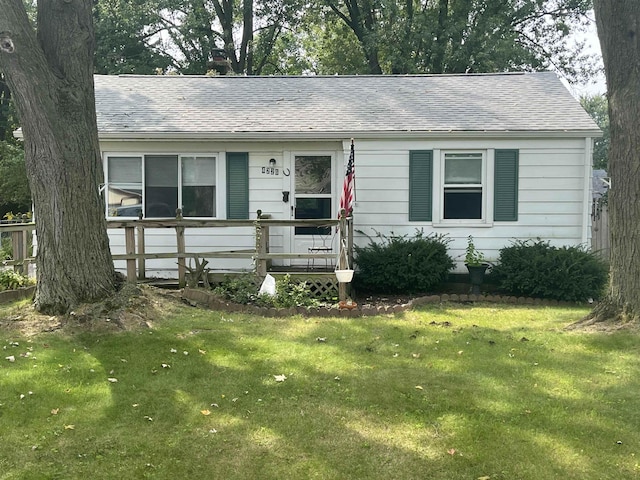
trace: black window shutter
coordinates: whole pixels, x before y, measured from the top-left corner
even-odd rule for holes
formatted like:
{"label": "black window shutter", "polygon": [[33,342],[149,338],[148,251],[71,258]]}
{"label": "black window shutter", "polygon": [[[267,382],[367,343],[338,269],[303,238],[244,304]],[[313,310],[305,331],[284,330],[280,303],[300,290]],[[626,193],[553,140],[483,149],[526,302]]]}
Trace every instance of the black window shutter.
{"label": "black window shutter", "polygon": [[227,199],[227,219],[249,219],[249,158],[248,153],[238,152],[231,152],[226,155],[226,171],[227,178],[226,185],[227,189],[226,193]]}
{"label": "black window shutter", "polygon": [[494,199],[494,221],[518,221],[518,182],[519,160],[519,150],[495,150],[495,158]]}
{"label": "black window shutter", "polygon": [[409,221],[432,221],[432,201],[433,179],[433,151],[410,151],[409,174]]}

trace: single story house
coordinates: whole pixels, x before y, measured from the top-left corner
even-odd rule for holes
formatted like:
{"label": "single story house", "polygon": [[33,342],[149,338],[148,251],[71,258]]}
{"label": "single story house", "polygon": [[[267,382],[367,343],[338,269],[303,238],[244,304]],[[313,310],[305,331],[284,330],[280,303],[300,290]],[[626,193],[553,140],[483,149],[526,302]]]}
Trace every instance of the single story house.
{"label": "single story house", "polygon": [[[353,214],[356,244],[366,245],[375,234],[413,235],[418,231],[448,235],[451,255],[456,259],[458,272],[464,271],[464,254],[469,234],[488,260],[496,260],[500,249],[515,239],[541,238],[555,245],[588,245],[590,233],[592,142],[601,133],[598,127],[553,72],[532,73],[382,76],[95,76],[98,129],[105,171],[105,213],[109,219],[173,217],[178,206],[186,219],[255,219],[258,209],[274,219],[311,218],[336,218],[352,138],[355,146],[355,204]],[[252,228],[189,229],[186,234],[187,247],[193,250],[251,248],[256,244]],[[277,227],[270,230],[270,252],[306,252],[319,242],[335,247],[334,229]],[[147,252],[175,250],[176,232],[158,229],[145,239]],[[156,261],[150,275],[175,276],[176,261],[164,259]],[[226,269],[251,269],[250,260],[225,259],[214,266]],[[113,253],[124,253],[124,232],[109,230]]]}

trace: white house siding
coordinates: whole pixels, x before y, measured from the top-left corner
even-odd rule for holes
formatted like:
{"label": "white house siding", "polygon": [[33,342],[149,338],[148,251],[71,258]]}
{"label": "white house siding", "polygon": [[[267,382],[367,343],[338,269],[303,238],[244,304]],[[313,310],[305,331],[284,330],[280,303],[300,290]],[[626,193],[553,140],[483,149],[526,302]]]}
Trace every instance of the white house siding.
{"label": "white house siding", "polygon": [[[456,261],[458,271],[463,271],[463,259],[468,236],[473,235],[476,247],[483,252],[488,260],[496,260],[502,247],[509,245],[515,239],[544,239],[555,245],[577,245],[585,242],[584,231],[585,208],[585,178],[589,178],[590,160],[584,138],[480,138],[380,140],[355,139],[356,191],[356,204],[354,212],[355,242],[362,245],[369,243],[367,236],[375,236],[376,232],[413,235],[419,228],[425,232],[445,234],[450,239],[449,250]],[[409,167],[409,152],[413,150],[432,150],[434,154],[434,172],[438,171],[441,151],[454,150],[475,150],[487,152],[487,172],[492,175],[492,161],[494,149],[517,149],[519,153],[518,222],[489,222],[485,225],[446,225],[435,222],[408,222],[409,196],[408,183]],[[291,219],[291,201],[283,203],[282,192],[292,190],[292,176],[283,176],[283,169],[292,171],[293,156],[303,153],[331,153],[335,162],[333,199],[337,209],[350,140],[344,139],[340,142],[262,142],[244,143],[203,141],[189,142],[161,142],[155,141],[101,142],[103,154],[194,153],[218,153],[219,168],[224,169],[225,152],[249,152],[250,217],[254,218],[258,209],[275,219]],[[228,229],[186,229],[186,251],[200,251],[249,249],[254,247],[254,233],[252,227]],[[173,252],[176,248],[175,232],[171,229],[146,230],[146,252]],[[271,228],[270,241],[271,252],[283,252],[295,248],[305,251],[306,245],[293,246],[289,229]],[[176,260],[147,260],[148,276],[176,276]],[[230,271],[253,268],[250,260],[216,259],[210,261],[213,269]],[[124,253],[124,232],[111,230],[109,235],[113,254]],[[224,170],[218,180],[218,211],[223,219],[226,212],[224,193]],[[272,157],[280,175],[265,175],[262,171]],[[438,208],[438,190],[434,187],[434,208]],[[124,262],[117,262],[117,268],[124,269]]]}
{"label": "white house siding", "polygon": [[[547,239],[554,245],[575,245],[584,243],[583,226],[585,208],[584,191],[585,174],[589,169],[590,161],[585,153],[585,138],[566,139],[548,138],[531,139],[465,138],[449,140],[414,140],[374,141],[356,140],[356,204],[354,220],[356,230],[372,236],[377,232],[414,235],[419,228],[426,234],[433,233],[445,234],[450,240],[450,253],[457,263],[457,271],[463,271],[464,253],[469,235],[473,235],[476,247],[482,251],[488,260],[496,260],[502,247],[510,245],[514,239]],[[445,225],[434,222],[408,222],[408,190],[409,152],[413,150],[434,150],[434,178],[442,150],[489,150],[493,149],[519,149],[519,201],[517,222],[488,222],[487,226]],[[366,236],[359,232],[355,240],[359,244],[368,243]],[[437,198],[438,192],[434,187],[434,209],[438,206]]]}

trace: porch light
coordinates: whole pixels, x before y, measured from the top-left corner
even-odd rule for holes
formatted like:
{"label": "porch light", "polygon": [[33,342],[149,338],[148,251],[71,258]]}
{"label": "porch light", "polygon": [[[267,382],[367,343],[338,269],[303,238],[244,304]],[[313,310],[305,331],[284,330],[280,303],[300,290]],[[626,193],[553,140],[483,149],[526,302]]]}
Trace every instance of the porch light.
{"label": "porch light", "polygon": [[271,158],[269,161],[269,166],[271,167],[275,167],[276,163],[276,159],[275,158]]}

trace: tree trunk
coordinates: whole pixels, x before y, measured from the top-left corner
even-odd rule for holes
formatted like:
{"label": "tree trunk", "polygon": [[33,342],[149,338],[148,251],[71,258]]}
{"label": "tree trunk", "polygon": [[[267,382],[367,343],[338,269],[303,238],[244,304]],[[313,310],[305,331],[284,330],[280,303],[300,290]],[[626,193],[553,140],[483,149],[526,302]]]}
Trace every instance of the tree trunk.
{"label": "tree trunk", "polygon": [[591,314],[589,318],[594,321],[607,320],[630,321],[640,321],[640,164],[640,74],[640,11],[637,0],[596,0],[594,4],[598,33],[602,50],[608,89],[610,126],[610,141],[609,172],[611,179],[611,190],[609,194],[611,253],[610,281],[606,297]]}
{"label": "tree trunk", "polygon": [[102,299],[115,291],[115,274],[107,236],[103,202],[98,191],[103,179],[97,132],[93,78],[93,59],[94,42],[90,0],[38,0],[38,31],[36,35],[28,20],[22,0],[0,0],[0,63],[12,92],[21,121],[24,136],[27,173],[33,197],[38,239],[36,309],[49,313],[64,313],[78,303]]}

